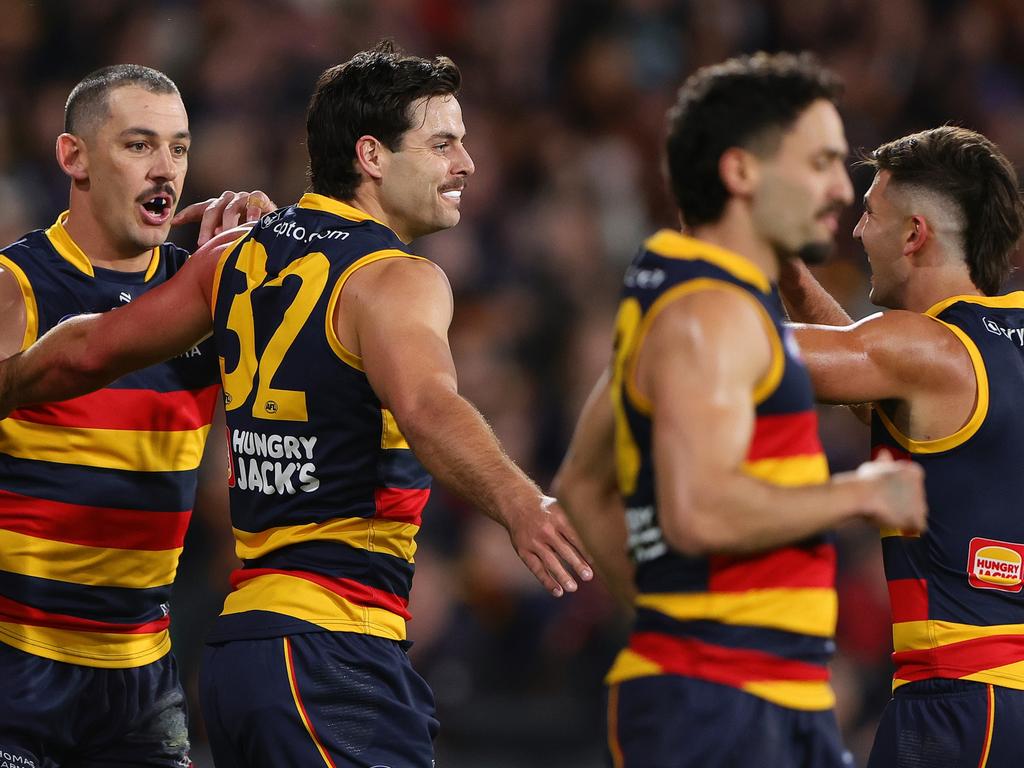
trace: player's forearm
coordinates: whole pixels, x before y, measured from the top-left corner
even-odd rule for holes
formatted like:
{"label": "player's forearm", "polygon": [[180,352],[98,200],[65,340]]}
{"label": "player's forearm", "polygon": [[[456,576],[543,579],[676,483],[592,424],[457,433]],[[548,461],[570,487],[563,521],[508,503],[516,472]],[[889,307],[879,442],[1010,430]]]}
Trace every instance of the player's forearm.
{"label": "player's forearm", "polygon": [[0,363],[0,414],[26,404],[65,400],[95,390],[115,379],[119,373],[108,358],[96,355],[90,348],[91,328],[96,315],[74,318],[57,326],[26,351]]}
{"label": "player's forearm", "polygon": [[787,487],[766,483],[737,472],[716,478],[706,478],[687,503],[661,504],[663,532],[670,546],[687,555],[702,556],[713,554],[744,554],[762,551],[797,542],[822,532],[870,510],[873,503],[870,485],[852,476],[844,476],[841,480],[819,485]]}
{"label": "player's forearm", "polygon": [[790,317],[795,322],[837,326],[845,326],[851,324],[852,320],[849,315],[832,295],[827,292],[801,260],[793,259],[785,265],[780,276],[779,287]]}
{"label": "player's forearm", "polygon": [[525,506],[535,510],[543,494],[539,488],[525,475],[505,453],[491,429],[478,411],[455,391],[438,386],[434,391],[419,393],[414,402],[404,405],[392,404],[392,411],[400,428],[419,460],[435,479],[507,528],[512,524],[512,519]]}

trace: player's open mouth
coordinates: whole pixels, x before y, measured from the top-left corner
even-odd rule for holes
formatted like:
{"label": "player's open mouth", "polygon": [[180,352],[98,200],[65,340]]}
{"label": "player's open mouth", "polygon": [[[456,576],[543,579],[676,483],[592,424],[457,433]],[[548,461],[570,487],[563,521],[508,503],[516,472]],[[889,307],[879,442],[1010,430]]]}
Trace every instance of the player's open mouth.
{"label": "player's open mouth", "polygon": [[143,200],[141,206],[143,220],[148,224],[156,226],[164,224],[170,217],[173,204],[173,200],[170,195],[164,194],[159,194]]}
{"label": "player's open mouth", "polygon": [[465,185],[459,185],[461,186],[442,188],[440,191],[440,195],[447,200],[458,204],[461,200],[461,196]]}

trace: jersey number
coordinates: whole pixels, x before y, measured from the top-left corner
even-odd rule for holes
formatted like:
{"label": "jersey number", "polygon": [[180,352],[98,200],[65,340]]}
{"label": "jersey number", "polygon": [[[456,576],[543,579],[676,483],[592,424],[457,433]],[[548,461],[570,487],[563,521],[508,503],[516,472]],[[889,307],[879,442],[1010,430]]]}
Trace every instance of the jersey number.
{"label": "jersey number", "polygon": [[[241,249],[234,268],[246,276],[246,289],[235,296],[229,309],[226,327],[237,336],[239,344],[239,360],[233,371],[225,371],[222,357],[221,362],[226,410],[236,410],[248,400],[258,373],[258,382],[252,408],[254,418],[295,421],[308,421],[305,391],[273,388],[272,382],[287,352],[311,314],[327,285],[330,265],[324,253],[312,253],[292,262],[275,278],[268,280],[266,265],[267,256],[265,247],[251,239]],[[274,331],[261,356],[257,359],[252,294],[259,288],[281,287],[289,276],[299,280],[298,290]]]}

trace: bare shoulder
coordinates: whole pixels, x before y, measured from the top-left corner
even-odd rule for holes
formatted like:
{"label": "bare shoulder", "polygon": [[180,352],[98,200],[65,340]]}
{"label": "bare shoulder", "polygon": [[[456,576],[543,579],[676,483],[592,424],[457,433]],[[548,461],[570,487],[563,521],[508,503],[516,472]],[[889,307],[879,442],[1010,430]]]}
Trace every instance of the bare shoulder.
{"label": "bare shoulder", "polygon": [[346,300],[361,301],[372,297],[376,300],[393,300],[414,302],[420,300],[438,301],[443,296],[450,305],[452,295],[451,286],[445,273],[439,266],[426,259],[394,257],[380,260],[360,268],[350,276],[343,289]]}
{"label": "bare shoulder", "polygon": [[0,360],[20,351],[23,343],[27,319],[25,300],[20,284],[14,274],[0,266],[0,317],[4,317],[4,323],[0,324]]}
{"label": "bare shoulder", "polygon": [[926,385],[930,382],[943,387],[969,383],[973,386],[973,368],[970,356],[962,341],[950,327],[930,316],[905,310],[891,310],[868,317],[851,327],[859,337],[865,353],[877,363]]}

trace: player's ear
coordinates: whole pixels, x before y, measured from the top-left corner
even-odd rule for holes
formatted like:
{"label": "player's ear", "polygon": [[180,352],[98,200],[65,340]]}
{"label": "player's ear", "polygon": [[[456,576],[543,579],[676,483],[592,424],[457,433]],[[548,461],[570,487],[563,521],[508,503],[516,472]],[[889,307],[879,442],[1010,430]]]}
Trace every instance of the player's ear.
{"label": "player's ear", "polygon": [[88,155],[86,146],[81,137],[68,133],[62,133],[57,137],[55,151],[58,164],[66,174],[76,181],[85,181],[88,177]]}
{"label": "player's ear", "polygon": [[928,221],[926,217],[916,214],[909,217],[905,231],[903,250],[904,255],[913,255],[919,252],[924,245],[933,235]]}
{"label": "player's ear", "polygon": [[760,177],[760,164],[758,159],[753,153],[738,147],[731,147],[722,154],[719,160],[719,173],[723,184],[731,196],[745,197],[751,195],[758,186]]}
{"label": "player's ear", "polygon": [[383,165],[385,161],[384,157],[386,150],[379,140],[369,135],[363,135],[356,142],[356,158],[357,164],[361,171],[372,179],[377,180],[381,179],[383,175]]}

